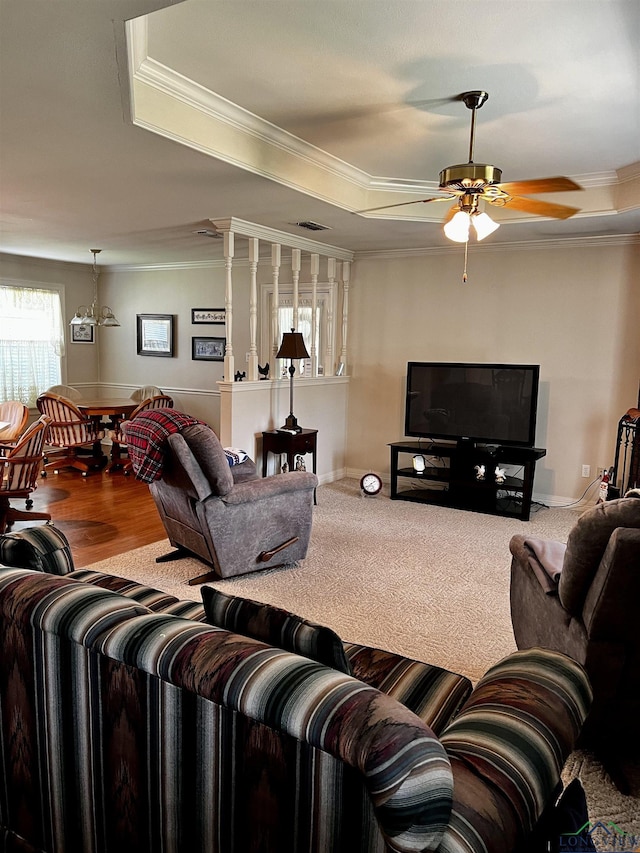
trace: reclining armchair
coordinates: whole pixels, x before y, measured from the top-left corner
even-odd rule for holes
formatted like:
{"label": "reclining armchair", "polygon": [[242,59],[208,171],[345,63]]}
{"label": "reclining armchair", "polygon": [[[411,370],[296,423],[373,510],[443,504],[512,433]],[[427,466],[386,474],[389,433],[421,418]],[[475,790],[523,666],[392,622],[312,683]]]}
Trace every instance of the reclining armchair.
{"label": "reclining armchair", "polygon": [[179,550],[158,560],[193,554],[211,566],[212,570],[189,581],[193,584],[234,576],[298,561],[306,556],[312,526],[312,502],[317,479],[314,474],[303,472],[280,474],[263,479],[258,477],[252,459],[232,466],[213,429],[198,422],[168,436],[161,478],[149,483],[150,489],[171,544]]}
{"label": "reclining armchair", "polygon": [[640,596],[640,490],[632,490],[626,497],[598,504],[581,515],[570,533],[566,545],[516,534],[509,543],[512,556],[510,599],[514,636],[519,650],[539,646],[564,653],[583,665],[590,679],[594,694],[593,704],[583,729],[581,743],[597,752],[620,791],[627,788],[616,758],[640,753],[638,722],[640,718],[640,632],[637,625]]}

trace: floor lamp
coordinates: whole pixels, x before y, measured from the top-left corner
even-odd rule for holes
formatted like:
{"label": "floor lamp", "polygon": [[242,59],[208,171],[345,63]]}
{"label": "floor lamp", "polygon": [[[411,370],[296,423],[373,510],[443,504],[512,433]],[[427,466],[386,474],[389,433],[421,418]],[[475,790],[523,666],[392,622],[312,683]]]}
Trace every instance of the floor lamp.
{"label": "floor lamp", "polygon": [[298,426],[297,420],[293,413],[293,382],[295,370],[293,360],[305,358],[309,358],[302,334],[292,329],[290,333],[283,333],[282,341],[276,357],[290,360],[290,365],[288,369],[290,380],[290,413],[286,420],[282,429],[296,433],[301,432],[302,428]]}

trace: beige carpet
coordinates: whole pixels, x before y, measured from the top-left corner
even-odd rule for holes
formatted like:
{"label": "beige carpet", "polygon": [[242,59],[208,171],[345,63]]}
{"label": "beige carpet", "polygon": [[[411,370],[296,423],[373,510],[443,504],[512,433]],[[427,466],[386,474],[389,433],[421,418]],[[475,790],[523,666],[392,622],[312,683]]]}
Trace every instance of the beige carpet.
{"label": "beige carpet", "polygon": [[[347,479],[319,488],[308,557],[298,565],[257,573],[213,584],[232,593],[275,604],[334,628],[343,639],[372,645],[442,666],[476,680],[497,660],[515,650],[509,612],[509,538],[518,532],[565,541],[581,509],[540,509],[529,522],[390,500],[384,494],[374,498],[361,498],[356,480]],[[128,577],[184,598],[200,600],[200,587],[189,587],[186,580],[203,572],[203,564],[190,558],[156,565],[155,557],[171,550],[167,540],[94,564],[92,568]],[[591,820],[613,821],[625,831],[640,836],[640,774],[634,773],[634,798],[619,795],[598,763],[588,754],[576,751],[567,764],[566,779],[580,774],[587,791]]]}

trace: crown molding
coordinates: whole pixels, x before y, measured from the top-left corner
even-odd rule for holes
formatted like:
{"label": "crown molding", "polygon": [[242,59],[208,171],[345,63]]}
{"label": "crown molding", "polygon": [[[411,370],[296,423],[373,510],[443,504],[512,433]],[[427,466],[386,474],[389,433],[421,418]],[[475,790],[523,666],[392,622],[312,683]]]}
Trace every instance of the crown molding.
{"label": "crown molding", "polygon": [[230,232],[244,237],[257,238],[270,244],[277,244],[290,248],[300,249],[311,254],[317,254],[347,261],[353,260],[354,252],[305,237],[278,230],[236,218],[231,216],[230,218],[214,219],[209,220],[220,233]]}
{"label": "crown molding", "polygon": [[[582,237],[558,238],[485,244],[481,246],[482,253],[531,250],[535,251],[539,250],[589,248],[608,246],[615,246],[640,244],[640,234],[626,234],[622,235],[588,236]],[[461,244],[443,246],[390,250],[378,250],[356,252],[354,261],[367,259],[380,260],[386,260],[443,254],[459,254]]]}
{"label": "crown molding", "polygon": [[[91,263],[87,262],[75,262],[37,256],[24,255],[4,251],[6,252],[0,253],[0,261],[26,263],[36,266],[41,266],[49,268],[53,265],[63,271],[82,271],[91,270]],[[104,271],[106,267],[100,263],[99,268],[100,272]]]}
{"label": "crown molding", "polygon": [[[365,171],[330,154],[221,96],[149,56],[146,21],[144,17],[127,22],[127,30],[132,116],[132,123],[225,162],[351,211],[411,200],[410,195],[432,195],[440,191],[437,181],[369,175]],[[615,188],[623,178],[626,167],[622,170],[571,176],[585,191]],[[207,132],[203,134],[200,124],[198,134],[184,130],[195,114],[207,122]]]}

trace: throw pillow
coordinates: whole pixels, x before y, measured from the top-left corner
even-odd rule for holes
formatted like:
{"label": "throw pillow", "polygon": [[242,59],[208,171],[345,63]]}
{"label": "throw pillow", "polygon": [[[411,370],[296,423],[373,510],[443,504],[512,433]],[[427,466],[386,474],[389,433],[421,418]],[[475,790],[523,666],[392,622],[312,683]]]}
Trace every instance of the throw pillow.
{"label": "throw pillow", "polygon": [[206,621],[213,626],[249,637],[300,655],[347,674],[351,675],[351,669],[346,657],[343,645],[337,634],[329,628],[309,621],[278,607],[226,594],[208,586],[203,586],[202,592]]}
{"label": "throw pillow", "polygon": [[244,463],[248,459],[248,454],[243,450],[232,447],[223,448],[230,467]]}

